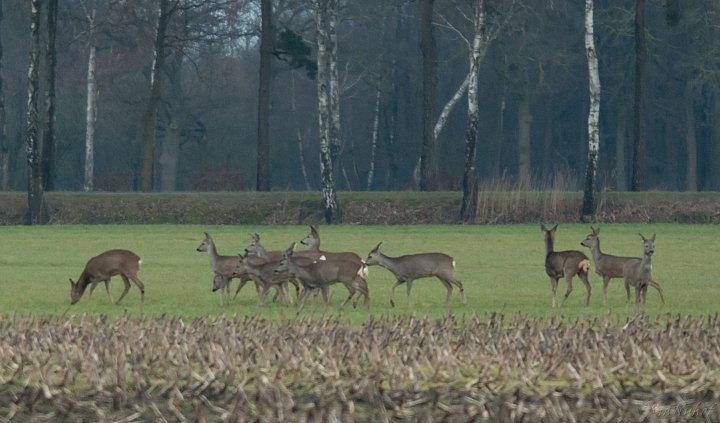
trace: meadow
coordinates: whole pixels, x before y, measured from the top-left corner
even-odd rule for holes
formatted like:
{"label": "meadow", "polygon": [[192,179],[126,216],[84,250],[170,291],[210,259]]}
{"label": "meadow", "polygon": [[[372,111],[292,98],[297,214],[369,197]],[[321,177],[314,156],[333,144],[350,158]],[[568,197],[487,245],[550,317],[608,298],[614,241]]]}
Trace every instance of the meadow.
{"label": "meadow", "polygon": [[[260,233],[267,249],[283,249],[308,234],[305,226],[117,225],[57,225],[44,227],[0,226],[0,313],[26,315],[76,315],[85,313],[118,316],[125,314],[166,315],[194,318],[204,315],[250,315],[274,319],[298,318],[297,308],[273,304],[261,309],[257,307],[255,290],[248,284],[235,302],[221,307],[219,294],[211,292],[212,275],[206,254],[195,251],[205,230],[212,235],[221,254],[234,254],[243,250],[254,232]],[[626,304],[622,280],[611,281],[608,305],[603,304],[601,278],[592,272],[593,293],[590,306],[584,308],[585,287],[576,279],[573,292],[563,308],[552,309],[549,282],[544,270],[544,243],[538,225],[461,226],[457,225],[409,225],[404,226],[321,226],[322,248],[331,251],[355,251],[363,257],[379,242],[383,241],[383,252],[391,256],[424,251],[440,251],[452,255],[457,263],[457,275],[465,285],[468,301],[464,306],[456,290],[449,306],[444,305],[445,290],[436,279],[425,279],[414,282],[412,304],[406,303],[404,286],[396,290],[396,308],[390,306],[389,297],[394,277],[384,268],[371,267],[369,278],[371,304],[369,309],[339,306],[347,293],[340,284],[332,287],[330,308],[326,311],[319,300],[309,303],[299,316],[340,315],[352,322],[362,322],[370,316],[389,315],[481,315],[495,312],[512,315],[519,313],[537,317],[562,316],[616,316],[620,319],[636,313],[636,307]],[[666,291],[667,305],[662,305],[656,292],[650,290],[645,311],[649,314],[703,314],[716,312],[720,297],[717,241],[720,236],[720,225],[639,224],[602,224],[601,238],[603,251],[611,254],[640,256],[642,246],[638,233],[657,234],[653,272]],[[144,261],[139,275],[146,285],[146,302],[141,310],[138,291],[134,286],[121,305],[111,305],[101,285],[91,298],[86,294],[77,305],[69,306],[69,278],[77,278],[88,258],[110,248],[125,248],[136,252]],[[589,253],[580,243],[589,231],[589,225],[559,225],[555,249],[579,249]],[[110,283],[114,299],[122,292],[122,281],[117,277]],[[558,291],[558,300],[564,292],[565,284],[561,281]]]}

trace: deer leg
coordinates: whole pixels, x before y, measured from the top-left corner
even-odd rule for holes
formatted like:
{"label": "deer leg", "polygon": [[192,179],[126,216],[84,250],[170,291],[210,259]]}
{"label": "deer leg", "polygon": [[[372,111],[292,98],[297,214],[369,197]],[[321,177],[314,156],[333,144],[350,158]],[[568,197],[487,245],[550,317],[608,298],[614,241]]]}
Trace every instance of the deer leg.
{"label": "deer leg", "polygon": [[592,288],[589,282],[587,273],[580,273],[579,276],[581,280],[584,284],[586,288],[587,292],[586,302],[585,307],[589,306],[589,303],[591,295]]}
{"label": "deer leg", "polygon": [[453,284],[459,289],[461,296],[461,300],[463,304],[466,304],[467,302],[466,298],[463,284],[458,280],[453,277],[449,277],[448,281]]}
{"label": "deer leg", "polygon": [[136,276],[130,275],[129,277],[135,284],[139,289],[140,290],[141,298],[141,304],[144,304],[144,285],[140,279]]}
{"label": "deer leg", "polygon": [[99,283],[101,281],[97,280],[99,281],[92,282],[90,286],[90,289],[88,293],[88,298],[91,298],[94,291],[96,287]]}
{"label": "deer leg", "polygon": [[658,292],[660,296],[661,300],[663,304],[666,304],[664,297],[663,289],[662,288],[659,283],[651,279],[649,282],[649,284],[653,286]]}
{"label": "deer leg", "polygon": [[122,299],[123,299],[128,292],[130,288],[130,282],[127,276],[123,274],[120,275],[124,283],[124,289],[121,295],[118,299],[115,304],[119,304]]}
{"label": "deer leg", "polygon": [[605,305],[607,305],[608,297],[608,288],[610,280],[610,277],[606,276],[604,276],[603,279],[603,285],[604,301]]}
{"label": "deer leg", "polygon": [[573,276],[567,273],[566,272],[566,276],[565,276],[567,287],[565,295],[561,304],[561,307],[563,307],[568,297],[572,291],[572,282]]}
{"label": "deer leg", "polygon": [[249,279],[243,278],[241,278],[239,282],[239,284],[237,288],[234,296],[232,300],[235,301],[239,293],[244,286],[245,286]]}
{"label": "deer leg", "polygon": [[353,284],[352,282],[348,284],[347,283],[346,287],[348,290],[349,294],[345,301],[342,303],[341,308],[345,308],[343,307],[352,299],[356,292],[355,287],[354,289]]}
{"label": "deer leg", "polygon": [[329,306],[329,291],[327,286],[322,286],[321,289],[321,291],[323,299],[325,306],[326,310]]}
{"label": "deer leg", "polygon": [[105,286],[107,295],[108,297],[108,299],[112,304],[112,300],[110,290],[110,279],[108,279],[104,281]]}
{"label": "deer leg", "polygon": [[557,306],[556,301],[556,294],[558,283],[559,278],[554,277],[550,277],[550,281],[552,294],[552,308],[554,308]]}
{"label": "deer leg", "polygon": [[412,285],[414,281],[412,280],[408,280],[410,281],[406,281],[406,292],[407,304],[410,308],[412,306],[411,295],[411,293]]}
{"label": "deer leg", "polygon": [[397,280],[391,290],[391,294],[390,303],[392,307],[395,307],[394,296],[395,290],[396,288],[404,283],[404,281],[398,280]]}
{"label": "deer leg", "polygon": [[438,277],[438,278],[446,288],[447,292],[445,304],[449,305],[453,288],[451,284],[445,279],[441,277]]}
{"label": "deer leg", "polygon": [[629,282],[626,278],[624,281],[626,293],[627,301],[629,304],[631,299],[630,286]]}

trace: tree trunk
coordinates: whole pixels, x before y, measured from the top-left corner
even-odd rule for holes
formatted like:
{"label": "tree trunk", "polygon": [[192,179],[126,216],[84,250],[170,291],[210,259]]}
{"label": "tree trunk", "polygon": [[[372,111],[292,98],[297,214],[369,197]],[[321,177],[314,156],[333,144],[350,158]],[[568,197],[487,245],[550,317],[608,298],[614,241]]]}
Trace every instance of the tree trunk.
{"label": "tree trunk", "polygon": [[377,145],[379,134],[379,121],[380,115],[381,93],[380,89],[376,88],[376,98],[374,111],[374,115],[371,139],[371,149],[369,169],[367,177],[367,182],[366,189],[371,190],[374,180],[374,176],[376,165],[376,157]]}
{"label": "tree trunk", "polygon": [[94,149],[95,127],[97,115],[97,98],[96,75],[96,59],[97,49],[92,40],[91,42],[88,60],[87,80],[86,123],[85,147],[84,184],[84,191],[92,191],[94,188]]}
{"label": "tree trunk", "polygon": [[615,170],[616,190],[620,192],[627,190],[626,161],[625,153],[626,135],[626,122],[625,115],[622,110],[619,110],[616,119],[616,133],[615,156]]}
{"label": "tree trunk", "polygon": [[54,190],[55,165],[55,141],[54,137],[55,115],[55,108],[56,62],[56,43],[58,0],[48,0],[48,8],[46,17],[47,35],[46,61],[47,71],[45,88],[46,94],[45,127],[43,133],[43,139],[41,151],[42,173],[43,186],[45,191],[50,191]]}
{"label": "tree trunk", "polygon": [[594,40],[593,0],[585,0],[585,45],[588,65],[589,79],[589,92],[590,104],[588,118],[588,153],[581,218],[582,220],[591,219],[595,215],[597,203],[596,198],[596,179],[599,148],[599,121],[601,89],[599,76],[598,63]]}
{"label": "tree trunk", "polygon": [[673,139],[672,122],[669,116],[666,116],[664,120],[665,155],[665,168],[664,170],[665,178],[668,183],[668,189],[672,191],[677,190],[677,172],[676,153],[677,149]]}
{"label": "tree trunk", "polygon": [[633,147],[631,191],[638,191],[643,188],[645,149],[643,114],[644,105],[643,96],[644,73],[646,56],[645,48],[645,32],[644,16],[645,0],[635,0],[635,19],[634,23],[635,43],[635,70],[634,93],[634,117],[633,126],[634,130]]}
{"label": "tree trunk", "polygon": [[270,142],[269,133],[270,106],[272,70],[272,57],[274,33],[272,19],[272,0],[261,0],[261,20],[260,59],[258,105],[258,128],[257,151],[257,170],[256,191],[269,191],[270,187],[269,176],[270,168],[269,158],[270,150],[269,146]]}
{"label": "tree trunk", "polygon": [[293,124],[295,127],[296,137],[296,141],[298,149],[298,160],[306,192],[311,190],[305,162],[303,135],[302,137],[301,126],[297,119],[296,91],[295,82],[295,76],[294,72],[291,72],[291,116]]}
{"label": "tree trunk", "polygon": [[532,118],[530,104],[530,95],[526,92],[520,100],[518,106],[518,181],[525,182],[530,181],[531,175],[531,138],[530,140]]}
{"label": "tree trunk", "polygon": [[43,194],[41,164],[39,154],[38,123],[38,77],[40,42],[40,36],[39,32],[41,0],[31,0],[31,39],[29,51],[27,108],[26,123],[26,153],[28,168],[28,208],[27,223],[31,225],[43,224]]}
{"label": "tree trunk", "polygon": [[317,76],[318,108],[320,151],[320,163],[321,181],[324,212],[326,223],[334,223],[338,221],[340,212],[336,194],[333,170],[333,157],[331,153],[331,114],[329,78],[329,58],[328,43],[329,39],[328,22],[328,9],[334,7],[335,0],[317,0],[315,15],[317,34]]}
{"label": "tree trunk", "polygon": [[473,202],[472,197],[475,191],[476,181],[476,172],[475,168],[476,156],[477,132],[479,117],[478,90],[478,79],[481,51],[486,40],[485,11],[485,0],[477,0],[474,13],[474,33],[472,49],[469,60],[468,89],[468,116],[466,132],[466,140],[465,163],[463,178],[463,195],[460,215],[461,221],[470,222],[475,218],[475,208],[471,206]]}
{"label": "tree trunk", "polygon": [[695,127],[695,119],[694,106],[693,89],[690,81],[686,85],[684,97],[686,122],[686,168],[685,187],[686,191],[697,191],[697,147]]}
{"label": "tree trunk", "polygon": [[180,147],[185,116],[184,96],[182,83],[183,73],[183,54],[179,52],[174,54],[172,59],[169,64],[167,74],[170,84],[172,93],[172,97],[167,116],[168,121],[162,145],[159,159],[160,163],[160,187],[163,192],[174,192],[177,188],[177,181]]}
{"label": "tree trunk", "polygon": [[713,111],[712,138],[711,147],[712,155],[711,166],[712,174],[711,189],[714,191],[720,191],[720,92],[716,87],[713,91],[714,110]]}
{"label": "tree trunk", "polygon": [[341,129],[341,113],[340,108],[341,104],[340,95],[339,78],[337,65],[338,55],[337,27],[338,19],[338,0],[327,0],[327,18],[326,23],[327,27],[328,41],[329,98],[330,102],[330,152],[335,169],[339,167],[345,181],[348,189],[351,189],[350,182],[345,167],[340,158],[342,151],[343,143]]}
{"label": "tree trunk", "polygon": [[143,158],[141,176],[141,191],[148,192],[153,190],[156,135],[157,116],[161,98],[161,79],[166,47],[165,42],[165,38],[168,25],[170,18],[170,11],[168,7],[168,0],[159,0],[159,9],[154,47],[154,57],[151,71],[150,82],[150,93],[143,118],[141,142],[143,149]]}
{"label": "tree trunk", "polygon": [[434,0],[420,0],[420,47],[422,54],[423,104],[423,118],[422,147],[420,159],[419,182],[420,190],[427,191],[433,188],[436,156],[436,147],[433,137],[433,132],[436,113],[437,73],[437,58],[436,45],[432,23],[433,18]]}
{"label": "tree trunk", "polygon": [[506,96],[507,98],[506,87],[503,87],[503,91],[499,101],[497,133],[495,143],[495,157],[492,165],[493,169],[492,173],[495,178],[499,179],[504,172],[504,168],[501,172],[501,165],[504,142],[504,128],[505,112],[507,103]]}
{"label": "tree trunk", "polygon": [[9,151],[7,137],[6,113],[5,106],[5,100],[3,74],[3,53],[2,36],[1,36],[3,25],[3,1],[0,0],[0,191],[8,191],[10,187],[9,174]]}

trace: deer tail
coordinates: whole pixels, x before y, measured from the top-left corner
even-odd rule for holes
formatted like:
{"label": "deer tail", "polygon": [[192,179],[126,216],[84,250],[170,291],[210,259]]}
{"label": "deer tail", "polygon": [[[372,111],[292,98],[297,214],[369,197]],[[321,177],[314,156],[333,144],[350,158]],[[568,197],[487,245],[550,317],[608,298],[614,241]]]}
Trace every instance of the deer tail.
{"label": "deer tail", "polygon": [[367,265],[363,264],[359,269],[357,273],[357,275],[361,278],[366,279],[369,273],[369,269]]}
{"label": "deer tail", "polygon": [[590,263],[589,259],[582,259],[578,264],[578,270],[584,273],[588,273],[590,268]]}
{"label": "deer tail", "polygon": [[138,267],[139,267],[141,266],[143,262],[142,259],[139,259],[138,262]]}
{"label": "deer tail", "polygon": [[650,279],[649,284],[650,285],[654,287],[658,292],[660,296],[661,300],[663,304],[666,304],[664,297],[664,293],[663,289],[659,283],[654,280]]}

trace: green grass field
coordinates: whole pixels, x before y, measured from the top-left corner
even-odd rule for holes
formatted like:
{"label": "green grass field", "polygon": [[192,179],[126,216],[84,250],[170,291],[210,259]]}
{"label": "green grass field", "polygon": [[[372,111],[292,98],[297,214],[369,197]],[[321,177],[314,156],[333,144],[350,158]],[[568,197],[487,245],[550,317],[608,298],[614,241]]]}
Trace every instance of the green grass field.
{"label": "green grass field", "polygon": [[[258,231],[267,249],[281,249],[307,235],[305,226],[272,226],[115,225],[94,226],[0,227],[0,313],[35,314],[68,314],[99,313],[117,316],[125,313],[154,315],[167,314],[191,318],[207,314],[234,314],[292,318],[298,315],[295,308],[273,304],[258,310],[254,289],[248,284],[236,302],[224,307],[219,304],[219,294],[211,292],[212,275],[206,254],[195,252],[205,230],[212,234],[221,253],[230,255],[240,251],[248,244],[251,232]],[[371,309],[339,308],[347,292],[340,284],[333,287],[329,313],[342,315],[353,321],[360,321],[373,314],[447,314],[521,313],[537,316],[596,316],[610,313],[621,317],[636,312],[634,306],[627,306],[622,280],[612,280],[608,306],[603,305],[601,278],[592,273],[593,294],[590,307],[584,307],[585,288],[578,280],[565,307],[552,310],[549,283],[544,271],[544,247],[541,233],[537,225],[513,225],[509,226],[342,226],[321,228],[323,249],[334,251],[355,251],[363,257],[379,241],[384,241],[384,252],[389,255],[428,251],[441,251],[452,255],[457,263],[457,274],[466,287],[468,303],[463,306],[456,294],[449,308],[444,305],[445,290],[436,279],[423,279],[414,283],[412,307],[407,305],[403,286],[396,291],[397,308],[390,308],[389,295],[394,279],[386,269],[372,266],[369,277]],[[638,233],[657,234],[654,275],[665,288],[668,304],[663,307],[656,292],[650,289],[646,311],[651,314],[670,313],[699,314],[717,311],[720,303],[720,269],[717,249],[720,225],[603,225],[601,235],[603,251],[620,255],[640,255],[642,246]],[[127,248],[139,254],[144,259],[140,275],[146,286],[145,310],[140,309],[138,291],[134,286],[120,307],[110,304],[101,285],[91,298],[85,295],[77,305],[69,306],[69,278],[77,278],[88,258],[110,248]],[[584,249],[579,243],[589,231],[588,225],[560,225],[555,246],[559,249]],[[320,301],[313,301],[302,311],[301,316],[318,316],[326,313]],[[123,282],[116,277],[111,284],[114,298],[120,294]],[[562,281],[557,293],[559,300],[566,287]]]}

